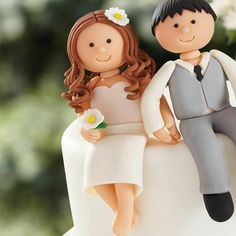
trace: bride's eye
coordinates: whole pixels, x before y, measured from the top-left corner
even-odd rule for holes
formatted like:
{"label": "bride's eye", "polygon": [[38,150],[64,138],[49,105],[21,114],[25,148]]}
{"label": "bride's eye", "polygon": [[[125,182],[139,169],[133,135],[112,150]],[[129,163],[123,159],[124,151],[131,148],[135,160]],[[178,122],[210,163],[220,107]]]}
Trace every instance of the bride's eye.
{"label": "bride's eye", "polygon": [[94,47],[94,43],[90,43],[89,45],[90,47]]}
{"label": "bride's eye", "polygon": [[107,39],[106,43],[107,42],[109,44],[113,41],[111,39]]}

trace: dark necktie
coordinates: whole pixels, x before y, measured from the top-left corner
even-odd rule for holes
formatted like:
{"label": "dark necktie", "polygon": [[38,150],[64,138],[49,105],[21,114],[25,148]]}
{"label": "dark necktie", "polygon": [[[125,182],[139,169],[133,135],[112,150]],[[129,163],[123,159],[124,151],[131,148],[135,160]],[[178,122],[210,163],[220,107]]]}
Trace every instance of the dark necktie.
{"label": "dark necktie", "polygon": [[201,71],[202,69],[200,65],[196,65],[195,67],[194,65],[194,72],[196,73],[197,77],[197,78],[200,82],[203,78],[203,75]]}

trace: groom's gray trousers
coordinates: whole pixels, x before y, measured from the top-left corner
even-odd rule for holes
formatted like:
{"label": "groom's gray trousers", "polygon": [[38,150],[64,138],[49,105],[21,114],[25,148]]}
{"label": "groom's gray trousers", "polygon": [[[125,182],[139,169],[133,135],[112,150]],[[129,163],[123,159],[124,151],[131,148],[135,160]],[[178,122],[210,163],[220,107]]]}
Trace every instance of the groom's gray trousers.
{"label": "groom's gray trousers", "polygon": [[[200,188],[201,192],[205,194],[209,194],[224,193],[230,191],[230,186],[227,167],[224,156],[222,148],[217,138],[215,133],[221,133],[227,135],[236,145],[236,108],[232,107],[228,107],[220,111],[212,113],[208,115],[203,116],[194,118],[182,120],[180,124],[180,129],[185,142],[189,149],[192,155],[197,166],[200,179]],[[236,165],[235,170],[236,172]]]}

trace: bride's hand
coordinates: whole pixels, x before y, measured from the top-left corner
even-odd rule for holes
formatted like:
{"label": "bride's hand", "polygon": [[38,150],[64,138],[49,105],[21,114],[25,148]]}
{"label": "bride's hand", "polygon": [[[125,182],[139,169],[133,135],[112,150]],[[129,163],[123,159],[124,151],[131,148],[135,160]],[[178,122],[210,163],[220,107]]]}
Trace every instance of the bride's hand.
{"label": "bride's hand", "polygon": [[88,129],[90,130],[82,128],[81,127],[80,132],[82,137],[87,141],[91,143],[97,143],[103,136],[104,138],[105,133],[104,131],[97,129]]}
{"label": "bride's hand", "polygon": [[176,126],[175,121],[173,121],[172,124],[166,125],[166,129],[167,128],[169,132],[172,137],[173,138],[177,141],[179,141],[181,139],[181,135]]}
{"label": "bride's hand", "polygon": [[177,139],[176,141],[167,131],[165,127],[163,127],[163,128],[154,132],[153,135],[162,142],[168,144],[172,144],[172,145],[177,143]]}

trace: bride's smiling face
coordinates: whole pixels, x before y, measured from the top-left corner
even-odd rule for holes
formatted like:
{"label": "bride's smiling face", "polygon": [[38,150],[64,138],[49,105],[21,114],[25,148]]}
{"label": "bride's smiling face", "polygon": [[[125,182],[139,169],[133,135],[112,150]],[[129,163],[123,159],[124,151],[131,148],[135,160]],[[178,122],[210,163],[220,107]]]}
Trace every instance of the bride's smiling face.
{"label": "bride's smiling face", "polygon": [[92,72],[103,72],[115,69],[120,67],[124,63],[123,56],[124,41],[120,33],[116,29],[109,25],[102,23],[94,23],[83,30],[80,34],[77,41],[77,53],[83,64],[86,69]]}

